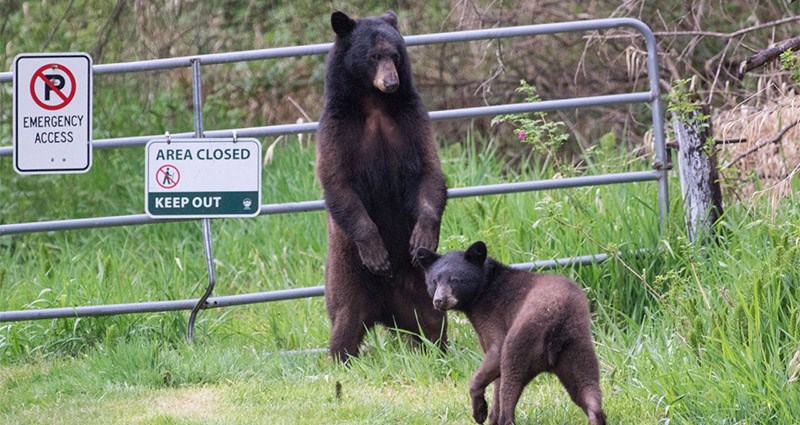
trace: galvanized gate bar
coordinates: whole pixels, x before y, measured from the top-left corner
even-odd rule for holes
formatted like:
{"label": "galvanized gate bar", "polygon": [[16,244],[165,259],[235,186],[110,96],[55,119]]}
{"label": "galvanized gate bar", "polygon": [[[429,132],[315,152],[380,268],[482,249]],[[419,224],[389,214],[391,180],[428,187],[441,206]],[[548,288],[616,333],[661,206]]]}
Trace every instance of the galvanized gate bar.
{"label": "galvanized gate bar", "polygon": [[448,198],[454,198],[475,196],[504,194],[578,187],[649,181],[658,179],[658,174],[654,171],[633,172],[564,178],[545,180],[505,183],[480,186],[467,187],[448,190]]}
{"label": "galvanized gate bar", "polygon": [[[147,302],[66,308],[52,308],[33,310],[24,310],[0,312],[0,323],[20,321],[103,316],[122,314],[147,313],[168,311],[189,310],[199,304],[200,299],[189,299],[185,300]],[[324,286],[315,286],[282,290],[208,298],[201,308],[206,309],[277,301],[306,298],[324,296]],[[605,254],[583,256],[508,265],[515,269],[538,270],[549,270],[554,268],[593,264],[605,262],[610,256]]]}
{"label": "galvanized gate bar", "polygon": [[[187,299],[185,300],[142,302],[138,303],[116,304],[67,308],[53,308],[33,310],[25,310],[0,312],[0,322],[6,322],[63,318],[89,317],[122,314],[147,313],[184,310],[190,310],[198,303],[199,299]],[[322,286],[315,287],[273,291],[267,292],[209,298],[202,308],[215,307],[221,307],[237,305],[321,296],[323,292]]]}
{"label": "galvanized gate bar", "polygon": [[[590,176],[585,176],[533,181],[505,183],[448,189],[448,199],[476,196],[503,194],[577,187],[639,182],[657,180],[659,176],[659,171],[641,171]],[[0,236],[51,231],[74,230],[93,228],[162,223],[190,220],[194,219],[155,219],[143,214],[132,215],[48,221],[29,223],[17,223],[0,225]],[[324,200],[276,204],[265,204],[261,206],[259,215],[268,215],[316,211],[324,210]]]}
{"label": "galvanized gate bar", "polygon": [[[541,112],[616,104],[625,104],[650,102],[654,99],[650,92],[639,92],[635,93],[606,95],[499,105],[432,111],[428,114],[433,121],[450,120],[532,112]],[[211,130],[203,133],[208,137],[232,137],[235,130],[239,137],[260,137],[307,133],[314,133],[318,127],[318,122],[311,123],[289,124],[222,130]],[[93,149],[129,148],[143,146],[149,141],[164,135],[149,135],[143,136],[103,139],[93,140]],[[196,137],[194,131],[171,134],[172,139]],[[13,156],[13,147],[2,147],[0,151],[0,156]]]}
{"label": "galvanized gate bar", "polygon": [[[643,35],[650,48],[648,37],[655,41],[651,31],[643,22],[629,18],[611,18],[579,21],[463,31],[404,36],[407,46],[473,41],[570,32],[581,32],[626,27],[633,28]],[[191,59],[198,58],[206,65],[315,55],[327,53],[333,45],[332,43],[322,43],[309,45],[272,48],[245,51],[199,55],[110,64],[98,64],[93,66],[93,74],[111,74],[163,70],[186,67],[191,67]],[[0,82],[9,82],[13,80],[13,73],[3,71],[0,75]]]}

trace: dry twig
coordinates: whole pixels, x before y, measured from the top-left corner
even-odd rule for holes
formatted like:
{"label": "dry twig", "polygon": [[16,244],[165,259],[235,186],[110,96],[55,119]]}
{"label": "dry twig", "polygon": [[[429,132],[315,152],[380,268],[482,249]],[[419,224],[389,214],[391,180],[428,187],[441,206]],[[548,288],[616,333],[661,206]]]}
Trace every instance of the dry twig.
{"label": "dry twig", "polygon": [[[783,24],[800,21],[800,16],[793,16],[745,28],[729,33],[695,30],[697,31],[657,31],[652,33],[657,37],[695,36],[703,36],[730,39],[755,31],[774,27]],[[628,32],[630,33],[606,35],[592,34],[584,36],[584,38],[593,39],[612,39],[638,37],[638,33]]]}
{"label": "dry twig", "polygon": [[753,146],[746,151],[738,155],[729,161],[720,168],[722,169],[727,169],[735,163],[748,155],[767,145],[775,143],[779,143],[785,134],[788,131],[799,123],[800,123],[800,120],[795,121],[784,128],[774,136],[768,139],[759,142]]}
{"label": "dry twig", "polygon": [[98,61],[102,58],[103,52],[108,40],[109,34],[116,28],[125,4],[125,0],[118,0],[112,11],[111,15],[104,25],[97,42],[92,50],[92,55],[93,60]]}

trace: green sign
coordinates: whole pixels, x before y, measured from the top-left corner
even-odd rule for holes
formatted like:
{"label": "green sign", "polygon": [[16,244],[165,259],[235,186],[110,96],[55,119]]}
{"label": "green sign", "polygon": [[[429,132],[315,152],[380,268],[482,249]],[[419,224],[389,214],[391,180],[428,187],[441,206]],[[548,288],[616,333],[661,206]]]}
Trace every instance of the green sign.
{"label": "green sign", "polygon": [[188,215],[204,217],[213,216],[250,216],[257,215],[260,206],[257,201],[260,194],[256,191],[250,192],[177,192],[168,194],[160,193],[150,193],[148,197],[148,210],[152,216],[184,216]]}
{"label": "green sign", "polygon": [[149,141],[146,147],[145,184],[145,211],[152,218],[203,218],[226,217],[252,217],[259,214],[261,202],[261,143],[255,139],[181,139],[174,140],[157,139]]}

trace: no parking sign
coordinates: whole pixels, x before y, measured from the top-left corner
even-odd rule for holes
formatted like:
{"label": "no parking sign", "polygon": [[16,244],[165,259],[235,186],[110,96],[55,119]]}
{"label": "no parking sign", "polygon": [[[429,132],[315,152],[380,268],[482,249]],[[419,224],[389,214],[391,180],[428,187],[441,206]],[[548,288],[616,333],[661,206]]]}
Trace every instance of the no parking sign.
{"label": "no parking sign", "polygon": [[14,85],[14,169],[21,174],[66,173],[81,173],[89,170],[92,163],[91,133],[92,125],[92,58],[85,53],[63,53],[59,54],[21,54],[15,58],[13,67]]}

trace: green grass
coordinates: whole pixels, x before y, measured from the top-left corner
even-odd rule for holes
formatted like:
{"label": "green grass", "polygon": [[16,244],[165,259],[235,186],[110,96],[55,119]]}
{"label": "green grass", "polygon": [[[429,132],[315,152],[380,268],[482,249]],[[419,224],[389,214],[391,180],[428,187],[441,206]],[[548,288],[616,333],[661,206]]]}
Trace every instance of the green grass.
{"label": "green grass", "polygon": [[[607,263],[561,270],[586,288],[594,311],[594,334],[601,367],[605,407],[611,423],[794,423],[800,420],[800,393],[797,389],[800,307],[800,205],[796,194],[783,198],[775,209],[761,197],[726,207],[719,246],[695,247],[684,240],[680,202],[673,200],[666,232],[659,233],[654,183],[636,184],[449,200],[442,228],[441,249],[461,249],[476,238],[487,241],[491,255],[510,263],[594,253],[624,253]],[[451,314],[451,348],[446,354],[416,348],[390,330],[378,329],[368,335],[363,356],[347,368],[336,366],[321,354],[277,355],[278,351],[326,347],[329,328],[322,299],[316,298],[202,311],[194,344],[185,342],[186,312],[38,321],[0,324],[0,423],[126,423],[149,424],[228,423],[471,423],[467,383],[482,358],[473,330],[460,314]],[[0,237],[0,311],[199,297],[207,281],[199,222],[180,222],[144,226]],[[324,213],[311,213],[213,221],[218,295],[322,285],[325,246]],[[138,213],[142,212],[142,151],[97,152],[95,165],[89,175],[3,179],[3,222]],[[313,175],[314,146],[302,148],[292,140],[282,142],[264,173],[264,200],[268,203],[319,199],[320,191]],[[552,176],[547,167],[508,171],[492,148],[477,149],[469,139],[464,145],[449,144],[442,148],[442,162],[451,187]],[[538,377],[526,390],[517,410],[520,424],[584,423],[584,417],[553,377]],[[630,161],[616,151],[601,153],[612,158],[593,161],[588,173],[645,169],[646,161]],[[2,161],[0,175],[14,175],[9,161]]]}
{"label": "green grass", "polygon": [[[512,263],[596,253],[624,253],[607,263],[561,270],[585,287],[591,302],[605,408],[611,424],[800,424],[800,201],[796,192],[772,203],[771,192],[726,204],[719,246],[697,247],[685,241],[678,185],[673,180],[671,212],[664,233],[659,232],[654,183],[450,200],[442,225],[441,250],[462,249],[477,238],[487,241],[491,256]],[[471,424],[467,385],[482,356],[473,330],[460,314],[450,314],[451,345],[447,353],[415,348],[391,330],[378,329],[368,334],[363,355],[347,368],[332,364],[324,355],[279,355],[279,351],[325,347],[330,329],[321,298],[207,310],[199,314],[195,343],[185,341],[188,312],[0,323],[0,423],[268,424]],[[177,223],[0,237],[0,311],[193,298],[200,296],[207,280],[200,223]],[[311,213],[213,221],[217,285],[215,296],[321,285],[325,251],[324,213]],[[17,176],[9,159],[0,160],[0,223],[8,223],[143,213],[142,148],[95,152],[93,170],[83,175]],[[207,129],[269,124],[278,119],[286,82],[301,89],[292,95],[303,103],[303,93],[322,90],[322,56],[288,61],[259,61],[233,66],[203,67],[204,121]],[[192,130],[187,70],[130,75],[104,75],[94,79],[94,139]],[[329,41],[329,29],[316,4],[298,8],[295,3],[234,7],[227,5],[196,9],[171,25],[179,29],[177,48],[187,54],[248,49],[255,39],[242,13],[265,25],[264,45],[281,46]],[[93,50],[112,4],[26,2],[25,7],[12,5],[3,34],[6,65],[17,52]],[[527,166],[519,157],[510,166],[490,142],[470,138],[442,147],[442,163],[451,187],[553,177],[552,165]],[[320,190],[313,173],[314,147],[301,148],[294,137],[282,140],[263,175],[264,203],[320,199]],[[517,409],[519,424],[586,423],[555,378],[537,378],[525,391]],[[631,158],[613,147],[614,137],[583,152],[588,174],[649,169],[650,159]],[[129,19],[110,40],[100,64],[149,57],[159,34],[140,38]],[[422,19],[405,19],[409,35],[436,31],[451,8],[427,5]],[[11,145],[11,87],[0,93],[0,145]],[[224,6],[235,25],[212,28],[197,24],[196,14]],[[361,16],[383,12],[385,4],[354,5]]]}

